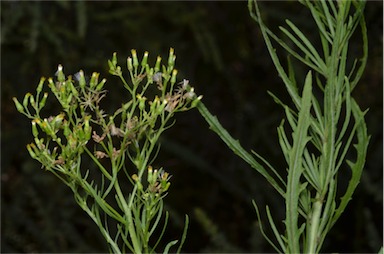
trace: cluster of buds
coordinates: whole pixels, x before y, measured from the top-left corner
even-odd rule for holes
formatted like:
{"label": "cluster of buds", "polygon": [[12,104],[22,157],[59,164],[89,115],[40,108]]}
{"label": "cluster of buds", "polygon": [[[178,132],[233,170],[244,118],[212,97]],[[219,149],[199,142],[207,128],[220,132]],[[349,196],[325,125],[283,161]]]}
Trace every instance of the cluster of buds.
{"label": "cluster of buds", "polygon": [[[156,199],[161,197],[169,188],[171,183],[169,181],[171,177],[169,174],[162,169],[155,169],[151,166],[148,167],[147,176],[147,187],[142,196],[146,201],[149,197],[150,198]],[[132,177],[138,187],[139,190],[143,191],[143,185],[138,177],[135,173]]]}

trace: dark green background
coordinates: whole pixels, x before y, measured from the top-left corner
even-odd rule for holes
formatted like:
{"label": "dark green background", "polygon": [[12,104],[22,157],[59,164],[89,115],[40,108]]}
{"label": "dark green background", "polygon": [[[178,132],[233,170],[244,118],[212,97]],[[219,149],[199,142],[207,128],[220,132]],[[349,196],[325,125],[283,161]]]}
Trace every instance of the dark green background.
{"label": "dark green background", "polygon": [[[234,137],[238,138],[245,147],[259,152],[277,168],[285,169],[284,159],[279,148],[276,131],[284,112],[267,93],[268,89],[287,102],[287,95],[268,54],[259,29],[249,16],[246,2],[71,2],[67,1],[47,2],[1,1],[1,252],[106,252],[107,248],[97,228],[82,210],[75,204],[71,191],[52,175],[40,169],[40,165],[29,157],[25,147],[31,140],[30,122],[16,111],[11,98],[15,96],[21,99],[26,92],[33,92],[41,76],[51,77],[56,71],[58,64],[62,64],[67,75],[82,69],[89,75],[95,70],[108,79],[107,85],[110,109],[127,100],[119,82],[108,74],[107,61],[116,50],[122,65],[133,47],[141,55],[148,49],[152,63],[158,55],[167,56],[169,47],[174,47],[177,56],[176,67],[179,71],[179,78],[188,78],[198,94],[204,95],[203,101]],[[207,126],[201,116],[195,110],[177,116],[177,124],[166,133],[157,163],[165,168],[174,176],[166,204],[171,213],[171,222],[166,235],[167,240],[178,238],[182,230],[184,214],[190,214],[191,222],[184,252],[265,252],[273,251],[260,234],[251,202],[254,198],[262,209],[269,204],[277,222],[284,218],[284,202],[260,175],[234,155]],[[382,28],[382,1],[369,1],[365,9],[369,36],[369,59],[364,76],[353,94],[363,109],[370,108],[366,120],[371,138],[365,170],[360,184],[352,201],[324,244],[323,252],[377,252],[382,244],[383,129]],[[262,2],[261,7],[266,23],[274,29],[288,17],[316,40],[316,31],[308,13],[299,3],[290,2]],[[351,56],[359,56],[361,44],[358,35],[351,47]],[[349,176],[347,171],[339,178],[341,187],[346,185]]]}

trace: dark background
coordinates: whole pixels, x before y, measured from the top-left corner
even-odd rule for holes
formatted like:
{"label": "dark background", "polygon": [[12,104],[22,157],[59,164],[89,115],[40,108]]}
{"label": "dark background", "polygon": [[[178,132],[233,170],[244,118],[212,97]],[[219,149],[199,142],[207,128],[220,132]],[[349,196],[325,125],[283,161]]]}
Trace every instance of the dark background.
{"label": "dark background", "polygon": [[[126,100],[118,82],[108,74],[107,61],[116,50],[122,65],[133,47],[141,55],[148,49],[152,63],[158,55],[167,56],[169,47],[174,47],[177,56],[176,67],[179,71],[178,77],[189,79],[198,94],[204,95],[203,101],[234,137],[238,138],[244,147],[257,151],[277,168],[285,169],[284,159],[279,148],[276,129],[285,113],[267,94],[268,89],[287,102],[286,92],[270,59],[259,29],[249,15],[246,2],[82,2],[63,1],[51,2],[1,1],[1,252],[107,252],[107,247],[93,222],[75,203],[71,191],[51,174],[41,169],[38,163],[30,158],[25,147],[32,139],[29,121],[17,112],[11,98],[15,96],[20,99],[25,93],[34,91],[41,76],[52,77],[61,63],[66,74],[72,74],[82,69],[90,75],[95,70],[108,79],[107,86],[111,108]],[[196,110],[177,116],[177,124],[164,135],[161,153],[156,161],[174,176],[166,203],[171,215],[166,240],[179,238],[182,231],[184,214],[189,214],[191,221],[184,252],[269,252],[274,251],[260,234],[251,201],[256,199],[265,220],[265,205],[269,205],[280,227],[284,214],[284,202],[258,173],[233,154],[207,126]],[[382,244],[383,131],[382,28],[382,1],[368,1],[366,8],[366,17],[369,40],[369,58],[365,74],[353,94],[362,109],[370,108],[366,120],[371,137],[366,166],[359,186],[345,212],[330,233],[323,247],[323,252],[377,252]],[[266,23],[274,29],[288,18],[316,39],[314,24],[308,13],[298,2],[262,2],[261,7]],[[351,46],[352,57],[360,54],[359,35]],[[341,186],[348,182],[347,173],[345,179],[340,177]]]}

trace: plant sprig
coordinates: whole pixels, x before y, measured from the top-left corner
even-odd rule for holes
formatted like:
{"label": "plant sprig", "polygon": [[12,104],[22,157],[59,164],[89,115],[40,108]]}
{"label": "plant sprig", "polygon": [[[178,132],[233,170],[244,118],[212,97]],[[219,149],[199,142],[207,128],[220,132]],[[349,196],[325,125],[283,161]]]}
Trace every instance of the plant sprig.
{"label": "plant sprig", "polygon": [[[63,67],[59,65],[56,75],[56,80],[48,78],[48,86],[63,110],[59,114],[43,118],[42,114],[49,92],[41,96],[46,78],[42,78],[36,90],[36,97],[27,92],[21,104],[17,99],[13,98],[18,111],[31,119],[34,142],[27,145],[30,156],[40,162],[46,170],[50,171],[71,188],[78,204],[92,219],[98,226],[113,253],[124,253],[128,251],[136,253],[153,253],[164,234],[168,219],[168,214],[165,215],[162,232],[158,237],[153,248],[149,244],[154,235],[155,229],[160,226],[164,214],[163,201],[170,186],[170,175],[163,169],[153,169],[151,165],[156,157],[159,147],[158,141],[163,132],[173,125],[175,113],[189,110],[195,107],[202,97],[197,97],[187,79],[176,83],[177,71],[174,67],[176,57],[172,48],[166,66],[162,64],[159,56],[153,68],[148,65],[148,52],[144,53],[143,59],[139,62],[136,51],[132,50],[132,56],[127,58],[127,70],[129,74],[129,82],[125,79],[123,70],[118,64],[116,52],[108,62],[111,74],[119,77],[124,86],[129,93],[128,100],[112,114],[107,114],[101,107],[100,103],[106,95],[105,85],[106,79],[99,80],[99,73],[93,73],[88,83],[82,70],[73,76],[64,76]],[[94,172],[89,170],[84,162],[86,158],[90,159],[100,171]],[[121,188],[129,183],[133,186],[128,196]],[[166,245],[164,252],[168,252],[178,241],[174,240]],[[114,236],[110,235],[111,225],[115,225],[118,233]],[[185,229],[178,250],[180,252],[186,233]],[[188,217],[186,217],[186,227],[188,226]],[[116,201],[111,203],[111,198]]]}
{"label": "plant sprig", "polygon": [[[279,38],[264,24],[256,0],[248,0],[249,14],[259,25],[272,60],[290,96],[295,108],[291,108],[270,92],[274,100],[284,108],[286,117],[277,129],[280,145],[287,164],[287,179],[283,180],[271,164],[256,153],[252,151],[256,158],[246,151],[221,125],[217,118],[211,114],[201,101],[197,107],[214,132],[239,156],[265,177],[268,182],[284,197],[286,206],[285,234],[279,233],[267,205],[267,215],[278,245],[268,238],[261,226],[261,231],[277,252],[292,253],[318,253],[328,232],[343,212],[359,182],[365,161],[369,138],[364,118],[365,113],[359,107],[351,95],[362,74],[366,64],[368,52],[366,28],[363,13],[365,1],[338,1],[336,6],[334,1],[299,1],[309,9],[318,28],[322,49],[317,49],[307,36],[291,21],[285,21],[289,28],[280,27],[281,31],[291,40],[290,44]],[[283,67],[272,42],[276,42],[292,57],[297,59],[308,69],[304,84],[300,85],[296,80],[294,67],[289,56],[287,72]],[[361,59],[355,59],[351,68],[347,71],[348,51],[348,43],[359,25],[362,31],[363,55]],[[347,188],[338,203],[337,175],[346,168],[350,168],[352,175]],[[357,155],[356,162],[346,161],[346,156],[353,146]],[[322,98],[315,97],[313,80],[322,94]],[[254,202],[257,215],[260,221],[260,214],[258,208]]]}

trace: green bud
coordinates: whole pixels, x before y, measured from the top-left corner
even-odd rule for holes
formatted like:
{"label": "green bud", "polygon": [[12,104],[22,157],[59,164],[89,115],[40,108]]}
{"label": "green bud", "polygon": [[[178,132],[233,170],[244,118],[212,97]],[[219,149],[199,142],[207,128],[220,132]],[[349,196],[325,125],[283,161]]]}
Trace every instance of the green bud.
{"label": "green bud", "polygon": [[161,57],[159,56],[158,55],[155,66],[154,73],[156,73],[160,71],[161,61]]}
{"label": "green bud", "polygon": [[160,101],[158,96],[156,95],[154,100],[152,101],[150,109],[151,112],[155,112],[158,104],[159,104]]}
{"label": "green bud", "polygon": [[168,66],[174,66],[175,61],[174,50],[173,48],[170,48],[168,62]]}
{"label": "green bud", "polygon": [[148,77],[149,80],[151,77],[151,69],[153,74],[153,69],[148,66],[150,65],[146,64],[145,67],[145,71]]}
{"label": "green bud", "polygon": [[45,118],[43,122],[40,124],[38,123],[40,127],[48,136],[54,137],[55,135],[55,134],[52,127],[46,118]]}
{"label": "green bud", "polygon": [[117,52],[114,52],[113,55],[112,60],[112,64],[115,68],[117,64]]}
{"label": "green bud", "polygon": [[147,180],[149,184],[150,182],[150,184],[154,182],[155,180],[156,182],[156,178],[154,178],[153,174],[153,170],[152,166],[149,166],[148,169],[148,173]]}
{"label": "green bud", "polygon": [[60,66],[59,64],[58,69],[56,73],[57,77],[58,77],[58,81],[60,82],[64,82],[65,80],[65,76],[63,72],[63,68],[61,64]]}
{"label": "green bud", "polygon": [[14,97],[12,98],[15,104],[16,108],[18,111],[18,112],[22,113],[24,112],[24,108],[17,99],[18,98]]}
{"label": "green bud", "polygon": [[199,102],[200,102],[203,97],[202,95],[198,96],[197,98],[192,101],[191,106],[192,108],[196,107]]}
{"label": "green bud", "polygon": [[70,106],[71,108],[71,103],[73,95],[71,94],[70,93],[65,102],[65,106],[69,108]]}
{"label": "green bud", "polygon": [[46,79],[42,77],[40,80],[40,81],[36,90],[38,94],[42,91],[43,85],[45,80]]}
{"label": "green bud", "polygon": [[121,67],[119,66],[116,67],[115,75],[121,75],[122,74]]}
{"label": "green bud", "polygon": [[134,68],[137,68],[139,64],[138,61],[137,54],[135,49],[132,49],[131,52],[132,53],[133,65]]}
{"label": "green bud", "polygon": [[153,184],[156,183],[158,176],[158,170],[156,169],[154,170],[153,171],[153,175],[152,178],[153,176],[152,182],[153,180]]}
{"label": "green bud", "polygon": [[31,157],[31,158],[36,159],[37,159],[36,153],[34,152],[32,148],[36,146],[32,143],[27,145],[27,149]]}
{"label": "green bud", "polygon": [[28,100],[30,95],[31,97],[31,94],[29,93],[27,93],[24,98],[23,101],[23,106],[26,108],[28,105]]}
{"label": "green bud", "polygon": [[79,73],[79,84],[81,88],[84,88],[86,86],[86,82],[83,70],[80,70]]}
{"label": "green bud", "polygon": [[36,107],[36,103],[34,98],[33,95],[30,95],[30,103],[32,107]]}
{"label": "green bud", "polygon": [[45,92],[43,96],[43,97],[39,103],[39,109],[41,109],[45,106],[48,95],[49,94]]}
{"label": "green bud", "polygon": [[171,184],[169,181],[164,189],[164,191],[167,191],[169,188]]}
{"label": "green bud", "polygon": [[90,140],[91,136],[92,129],[90,125],[89,124],[89,118],[91,117],[86,117],[84,121],[84,128],[85,138],[86,140]]}
{"label": "green bud", "polygon": [[99,73],[94,72],[91,77],[90,83],[90,87],[91,89],[95,87],[97,87],[95,86],[99,83],[98,82]]}
{"label": "green bud", "polygon": [[98,91],[102,90],[107,80],[105,78],[97,85],[96,90]]}
{"label": "green bud", "polygon": [[148,53],[149,52],[145,51],[141,64],[142,67],[145,67],[147,65]]}
{"label": "green bud", "polygon": [[115,69],[115,66],[114,68],[113,64],[111,60],[108,60],[109,72],[113,74]]}
{"label": "green bud", "polygon": [[74,97],[75,96],[77,98],[79,94],[77,90],[72,82],[73,81],[67,81],[67,86],[68,86],[70,90]]}
{"label": "green bud", "polygon": [[55,129],[61,128],[64,118],[64,114],[62,113],[58,115],[53,119],[53,125]]}
{"label": "green bud", "polygon": [[136,96],[139,101],[139,109],[142,110],[145,108],[145,103],[146,97],[143,97],[139,94]]}
{"label": "green bud", "polygon": [[130,57],[127,58],[127,63],[128,69],[131,73],[133,70],[132,58]]}
{"label": "green bud", "polygon": [[49,78],[48,81],[48,85],[53,93],[56,94],[57,94],[58,91],[57,90],[55,83],[54,83],[52,78]]}
{"label": "green bud", "polygon": [[34,120],[32,120],[32,130],[33,136],[37,138],[39,133],[38,132],[36,124],[36,121]]}
{"label": "green bud", "polygon": [[168,100],[163,100],[162,104],[157,107],[156,114],[161,114],[164,110],[164,109],[166,106],[168,102],[166,101]]}
{"label": "green bud", "polygon": [[178,72],[175,68],[172,72],[171,83],[172,85],[175,84],[176,81],[176,77]]}
{"label": "green bud", "polygon": [[36,151],[34,152],[38,151],[38,149],[44,149],[45,147],[45,145],[43,143],[44,139],[39,139],[36,137],[34,139],[36,145],[37,145],[37,149],[33,144],[32,148]]}

